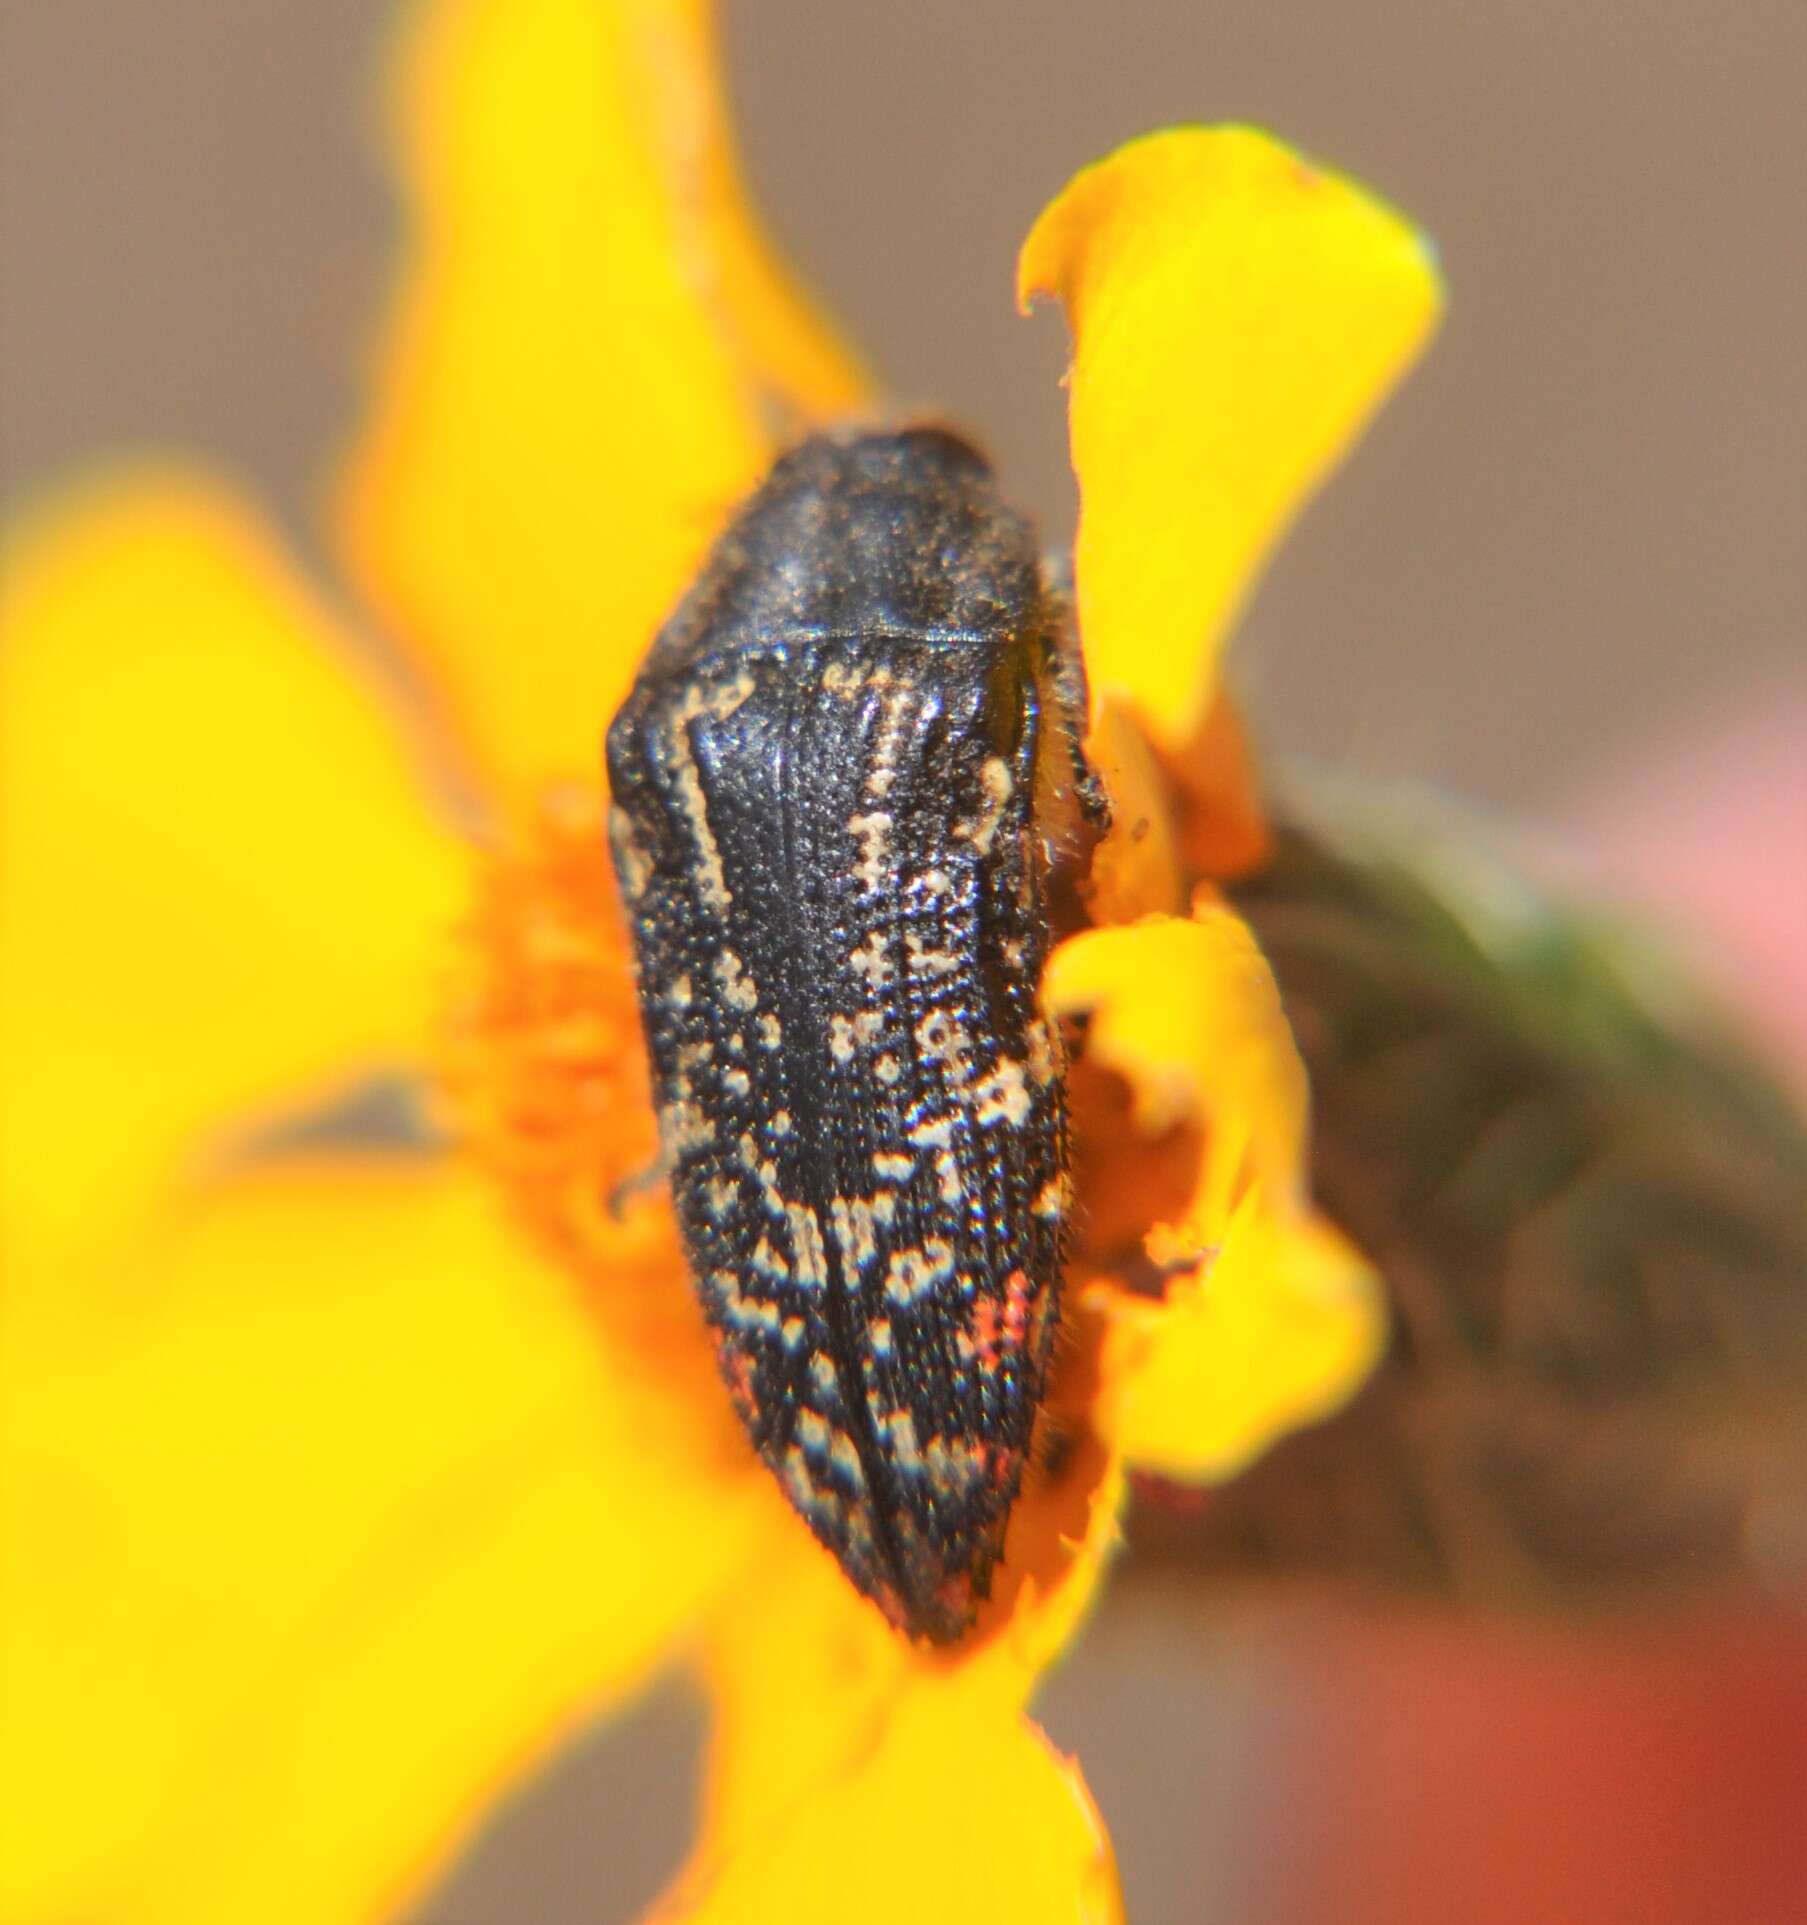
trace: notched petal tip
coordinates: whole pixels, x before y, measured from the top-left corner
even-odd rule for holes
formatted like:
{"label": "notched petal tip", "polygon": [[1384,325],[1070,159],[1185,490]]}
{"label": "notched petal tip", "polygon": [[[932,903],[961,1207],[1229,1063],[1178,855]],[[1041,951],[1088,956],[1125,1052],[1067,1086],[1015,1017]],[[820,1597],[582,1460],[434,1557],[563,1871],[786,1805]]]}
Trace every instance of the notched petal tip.
{"label": "notched petal tip", "polygon": [[1103,1433],[1132,1466],[1205,1481],[1226,1478],[1291,1428],[1329,1413],[1357,1388],[1380,1354],[1386,1324],[1378,1280],[1365,1260],[1309,1207],[1304,1180],[1307,1094],[1304,1073],[1270,972],[1247,928],[1227,908],[1202,902],[1190,918],[1155,916],[1123,928],[1087,931],[1056,951],[1044,979],[1043,999],[1055,1013],[1090,1015],[1083,1062],[1123,1077],[1132,1094],[1131,1122],[1141,1143],[1189,1130],[1180,1140],[1200,1145],[1191,1193],[1169,1221],[1155,1223],[1144,1238],[1145,1259],[1164,1282],[1155,1297],[1100,1279],[1079,1291],[1081,1305],[1105,1324],[1096,1407]]}
{"label": "notched petal tip", "polygon": [[1082,501],[1075,565],[1081,635],[1093,684],[1125,691],[1164,740],[1183,744],[1199,726],[1213,687],[1220,644],[1280,535],[1423,348],[1441,313],[1443,292],[1434,250],[1417,229],[1377,196],[1249,126],[1169,129],[1134,141],[1079,173],[1035,222],[1018,259],[1018,303],[1053,294],[1063,302],[1074,341],[1069,430]]}
{"label": "notched petal tip", "polygon": [[1333,1414],[1360,1386],[1381,1355],[1387,1325],[1374,1272],[1341,1234],[1311,1214],[1269,1210],[1251,1194],[1233,1213],[1215,1246],[1193,1254],[1193,1267],[1171,1280],[1158,1300],[1134,1295],[1109,1284],[1092,1285],[1087,1300],[1108,1318],[1111,1331],[1104,1350],[1105,1401],[1113,1440],[1133,1468],[1193,1482],[1225,1482],[1291,1430]]}
{"label": "notched petal tip", "polygon": [[1297,1195],[1302,1179],[1307,1103],[1305,1076],[1269,969],[1248,927],[1228,909],[1206,902],[1191,917],[1154,915],[1117,928],[1087,930],[1061,944],[1049,961],[1042,987],[1043,1004],[1056,1016],[1089,1015],[1085,1059],[1123,1075],[1134,1092],[1133,1120],[1140,1135],[1153,1138],[1183,1122],[1242,1132],[1249,1144],[1252,1169],[1276,1194]]}

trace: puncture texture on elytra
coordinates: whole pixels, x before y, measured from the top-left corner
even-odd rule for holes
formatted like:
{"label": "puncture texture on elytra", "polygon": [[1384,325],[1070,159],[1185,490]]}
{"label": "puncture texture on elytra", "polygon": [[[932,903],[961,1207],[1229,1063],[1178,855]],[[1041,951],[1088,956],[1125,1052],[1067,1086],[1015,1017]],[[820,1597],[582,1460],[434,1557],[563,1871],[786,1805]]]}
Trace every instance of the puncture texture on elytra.
{"label": "puncture texture on elytra", "polygon": [[950,432],[923,428],[814,438],[783,457],[731,525],[654,646],[607,736],[613,854],[629,916],[663,1142],[685,1248],[731,1392],[762,1458],[849,1576],[905,1632],[941,1641],[959,1636],[990,1587],[1041,1399],[1054,1327],[1070,1197],[1060,1040],[1036,1004],[1050,933],[1051,851],[1104,808],[1078,749],[1081,700],[1064,607],[1041,573],[1028,525],[1002,503],[987,464]]}

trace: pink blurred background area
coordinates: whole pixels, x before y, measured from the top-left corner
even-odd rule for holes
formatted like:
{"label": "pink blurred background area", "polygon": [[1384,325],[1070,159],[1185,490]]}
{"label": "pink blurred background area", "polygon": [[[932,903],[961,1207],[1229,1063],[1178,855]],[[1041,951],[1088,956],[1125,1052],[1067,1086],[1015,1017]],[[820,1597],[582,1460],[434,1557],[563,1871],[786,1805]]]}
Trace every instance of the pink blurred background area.
{"label": "pink blurred background area", "polygon": [[[1265,740],[1352,770],[1437,783],[1505,813],[1590,893],[1662,920],[1798,1088],[1807,1081],[1807,252],[1799,245],[1807,155],[1807,9],[1797,0],[1522,0],[1478,10],[1435,0],[1143,0],[1126,7],[933,0],[894,9],[746,0],[728,9],[728,43],[749,171],[778,232],[907,402],[941,408],[979,434],[1054,543],[1071,531],[1056,319],[1014,316],[1011,262],[1028,220],[1073,169],[1131,134],[1174,119],[1253,118],[1379,185],[1437,236],[1454,295],[1444,339],[1283,553],[1249,614],[1236,656]],[[1256,1925],[1543,1921],[1765,1925],[1807,1915],[1807,1647],[1796,1627],[1744,1618],[1588,1629],[1470,1624],[1324,1599],[1260,1608],[1171,1592],[1127,1571],[1042,1703],[1055,1740],[1081,1754],[1120,1849],[1132,1918]],[[67,0],[0,11],[0,483],[9,495],[117,446],[198,448],[271,501],[304,555],[321,558],[311,513],[322,465],[354,410],[361,341],[384,284],[395,219],[370,137],[370,53],[389,10],[365,0],[172,0],[158,8]],[[675,1686],[593,1739],[500,1815],[417,1925],[625,1918],[654,1892],[688,1835],[699,1714]]]}
{"label": "pink blurred background area", "polygon": [[1571,834],[1578,867],[1659,926],[1668,925],[1704,979],[1745,1019],[1798,1089],[1807,1086],[1807,689],[1780,675],[1772,684],[1751,686],[1706,705],[1692,720],[1634,744],[1582,779],[1555,818]]}

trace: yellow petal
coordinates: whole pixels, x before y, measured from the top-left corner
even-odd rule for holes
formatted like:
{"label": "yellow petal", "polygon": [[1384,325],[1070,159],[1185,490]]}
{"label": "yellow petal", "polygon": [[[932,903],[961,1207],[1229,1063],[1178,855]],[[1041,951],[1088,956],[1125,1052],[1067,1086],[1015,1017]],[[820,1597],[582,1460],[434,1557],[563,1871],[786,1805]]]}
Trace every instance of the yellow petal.
{"label": "yellow petal", "polygon": [[230,1112],[419,1048],[443,935],[462,893],[462,853],[434,818],[395,715],[255,517],[210,482],[166,472],[130,478],[47,507],[21,529],[5,557],[0,627],[0,996],[6,1072],[0,1080],[1,1198],[9,1255],[106,1235],[124,1211]]}
{"label": "yellow petal", "polygon": [[1146,1238],[1148,1255],[1171,1274],[1161,1298],[1141,1297],[1101,1280],[1083,1292],[1085,1305],[1108,1322],[1102,1362],[1101,1422],[1130,1465],[1179,1477],[1226,1478],[1288,1430],[1327,1414],[1352,1394],[1378,1359],[1387,1328],[1379,1280],[1357,1251],[1309,1209],[1304,1182],[1306,1082],[1271,973],[1247,929],[1229,910],[1207,901],[1188,919],[1155,916],[1127,927],[1083,932],[1058,948],[1044,977],[1044,1001],[1058,1014],[1090,1013],[1085,1059],[1127,1079],[1137,1131],[1152,1140],[1184,1122],[1206,1133],[1191,1200]]}
{"label": "yellow petal", "polygon": [[1131,1465],[1178,1479],[1223,1482],[1287,1432],[1333,1413],[1358,1388],[1378,1359],[1386,1331],[1373,1272],[1345,1238],[1315,1216],[1266,1208],[1260,1195],[1250,1194],[1235,1209],[1216,1249],[1203,1264],[1170,1283],[1159,1301],[1098,1284],[1087,1295],[1110,1319],[1104,1366],[1113,1438]]}
{"label": "yellow petal", "polygon": [[894,1634],[776,1500],[764,1558],[748,1572],[707,1641],[708,1678],[717,1716],[702,1839],[660,1916],[715,1921],[968,1918],[1111,1921],[1121,1916],[1111,1844],[1075,1763],[1057,1753],[1024,1711],[1037,1678],[1073,1634],[1115,1545],[1121,1466],[1081,1421],[1059,1470],[1038,1473],[1020,1499],[997,1592],[972,1635],[953,1649],[917,1650]]}
{"label": "yellow petal", "polygon": [[1106,926],[1130,923],[1142,915],[1175,913],[1184,907],[1185,883],[1177,837],[1172,786],[1138,719],[1118,696],[1101,691],[1095,699],[1085,752],[1110,801],[1110,827],[1091,857],[1086,888],[1088,911],[1093,922]]}
{"label": "yellow petal", "polygon": [[557,1741],[640,1680],[744,1548],[751,1508],[647,1391],[599,1345],[574,1292],[497,1222],[488,1195],[434,1167],[399,1162],[389,1170],[315,1167],[264,1173],[142,1238],[132,1267],[80,1278],[78,1313],[5,1348],[5,1666],[0,1915],[10,1920],[103,1919],[114,1925],[272,1925],[385,1917],[412,1898],[481,1813]]}
{"label": "yellow petal", "polygon": [[1057,1751],[1035,1723],[946,1685],[900,1695],[866,1750],[748,1849],[721,1867],[703,1892],[684,1891],[654,1915],[719,1925],[836,1924],[846,1919],[914,1925],[929,1919],[1022,1920],[1024,1925],[1109,1925],[1122,1917],[1114,1860],[1104,1826],[1075,1761]]}
{"label": "yellow petal", "polygon": [[710,10],[696,0],[421,0],[396,62],[392,115],[413,235],[379,356],[372,418],[353,452],[340,503],[342,533],[354,575],[399,635],[448,682],[482,759],[511,780],[594,770],[604,727],[655,627],[672,605],[726,510],[756,481],[778,437],[857,404],[863,387],[851,363],[778,269],[740,196],[721,98]]}
{"label": "yellow petal", "polygon": [[1078,174],[1035,222],[1018,262],[1019,299],[1058,294],[1074,337],[1069,433],[1082,501],[1075,560],[1080,629],[1093,686],[1128,693],[1160,737],[1181,743],[1198,727],[1214,684],[1219,647],[1275,541],[1426,343],[1441,310],[1441,287],[1430,246],[1400,215],[1350,180],[1308,162],[1260,130],[1234,126],[1177,129],[1140,138]]}
{"label": "yellow petal", "polygon": [[1301,1179],[1307,1104],[1306,1079],[1268,966],[1247,926],[1228,909],[1206,903],[1193,917],[1153,916],[1122,927],[1084,931],[1058,946],[1044,974],[1043,1001],[1057,1015],[1091,1014],[1084,1051],[1088,1060],[1122,1075],[1134,1091],[1134,1120],[1142,1136],[1155,1137],[1182,1121],[1209,1123],[1246,1141],[1251,1166],[1277,1196],[1295,1195]]}
{"label": "yellow petal", "polygon": [[1272,852],[1272,836],[1263,805],[1256,756],[1238,703],[1228,691],[1219,689],[1187,754],[1178,761],[1185,801],[1181,829],[1186,864],[1192,873],[1220,880],[1243,877],[1261,868]]}

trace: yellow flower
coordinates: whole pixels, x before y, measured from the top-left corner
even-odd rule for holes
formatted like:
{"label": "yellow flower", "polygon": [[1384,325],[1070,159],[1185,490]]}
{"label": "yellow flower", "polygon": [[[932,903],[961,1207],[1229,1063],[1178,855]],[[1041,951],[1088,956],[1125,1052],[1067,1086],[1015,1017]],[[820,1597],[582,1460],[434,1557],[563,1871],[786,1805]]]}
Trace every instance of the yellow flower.
{"label": "yellow flower", "polygon": [[[736,189],[706,11],[692,0],[422,0],[397,51],[393,105],[412,231],[373,384],[333,505],[346,586],[327,599],[231,488],[189,468],[123,469],[43,504],[12,535],[5,562],[3,802],[4,1708],[0,1917],[268,1924],[387,1916],[419,1895],[488,1807],[567,1735],[683,1656],[706,1678],[715,1713],[699,1843],[667,1902],[671,1915],[722,1918],[1116,1917],[1111,1848],[1079,1774],[1026,1715],[1037,1677],[1073,1633],[1110,1554],[1126,1467],[1219,1479],[1359,1382],[1381,1335],[1374,1279],[1307,1204],[1303,1077],[1261,956],[1209,882],[1259,848],[1260,822],[1233,713],[1214,695],[1217,644],[1274,537],[1429,335],[1440,297],[1413,231],[1359,189],[1244,128],[1151,135],[1077,177],[1028,237],[1021,290],[1058,292],[1073,326],[1078,605],[1095,698],[1091,740],[1118,812],[1094,879],[1094,927],[1057,951],[1043,990],[1052,1010],[1092,1016],[1073,1079],[1082,1220],[1051,1407],[1065,1441],[1023,1491],[992,1602],[951,1652],[912,1648],[852,1591],[749,1454],[710,1361],[663,1197],[644,1180],[654,1143],[618,910],[599,832],[598,742],[645,644],[723,519],[787,435],[866,404],[863,377],[773,262]],[[462,1145],[370,1120],[436,1072]]]}

